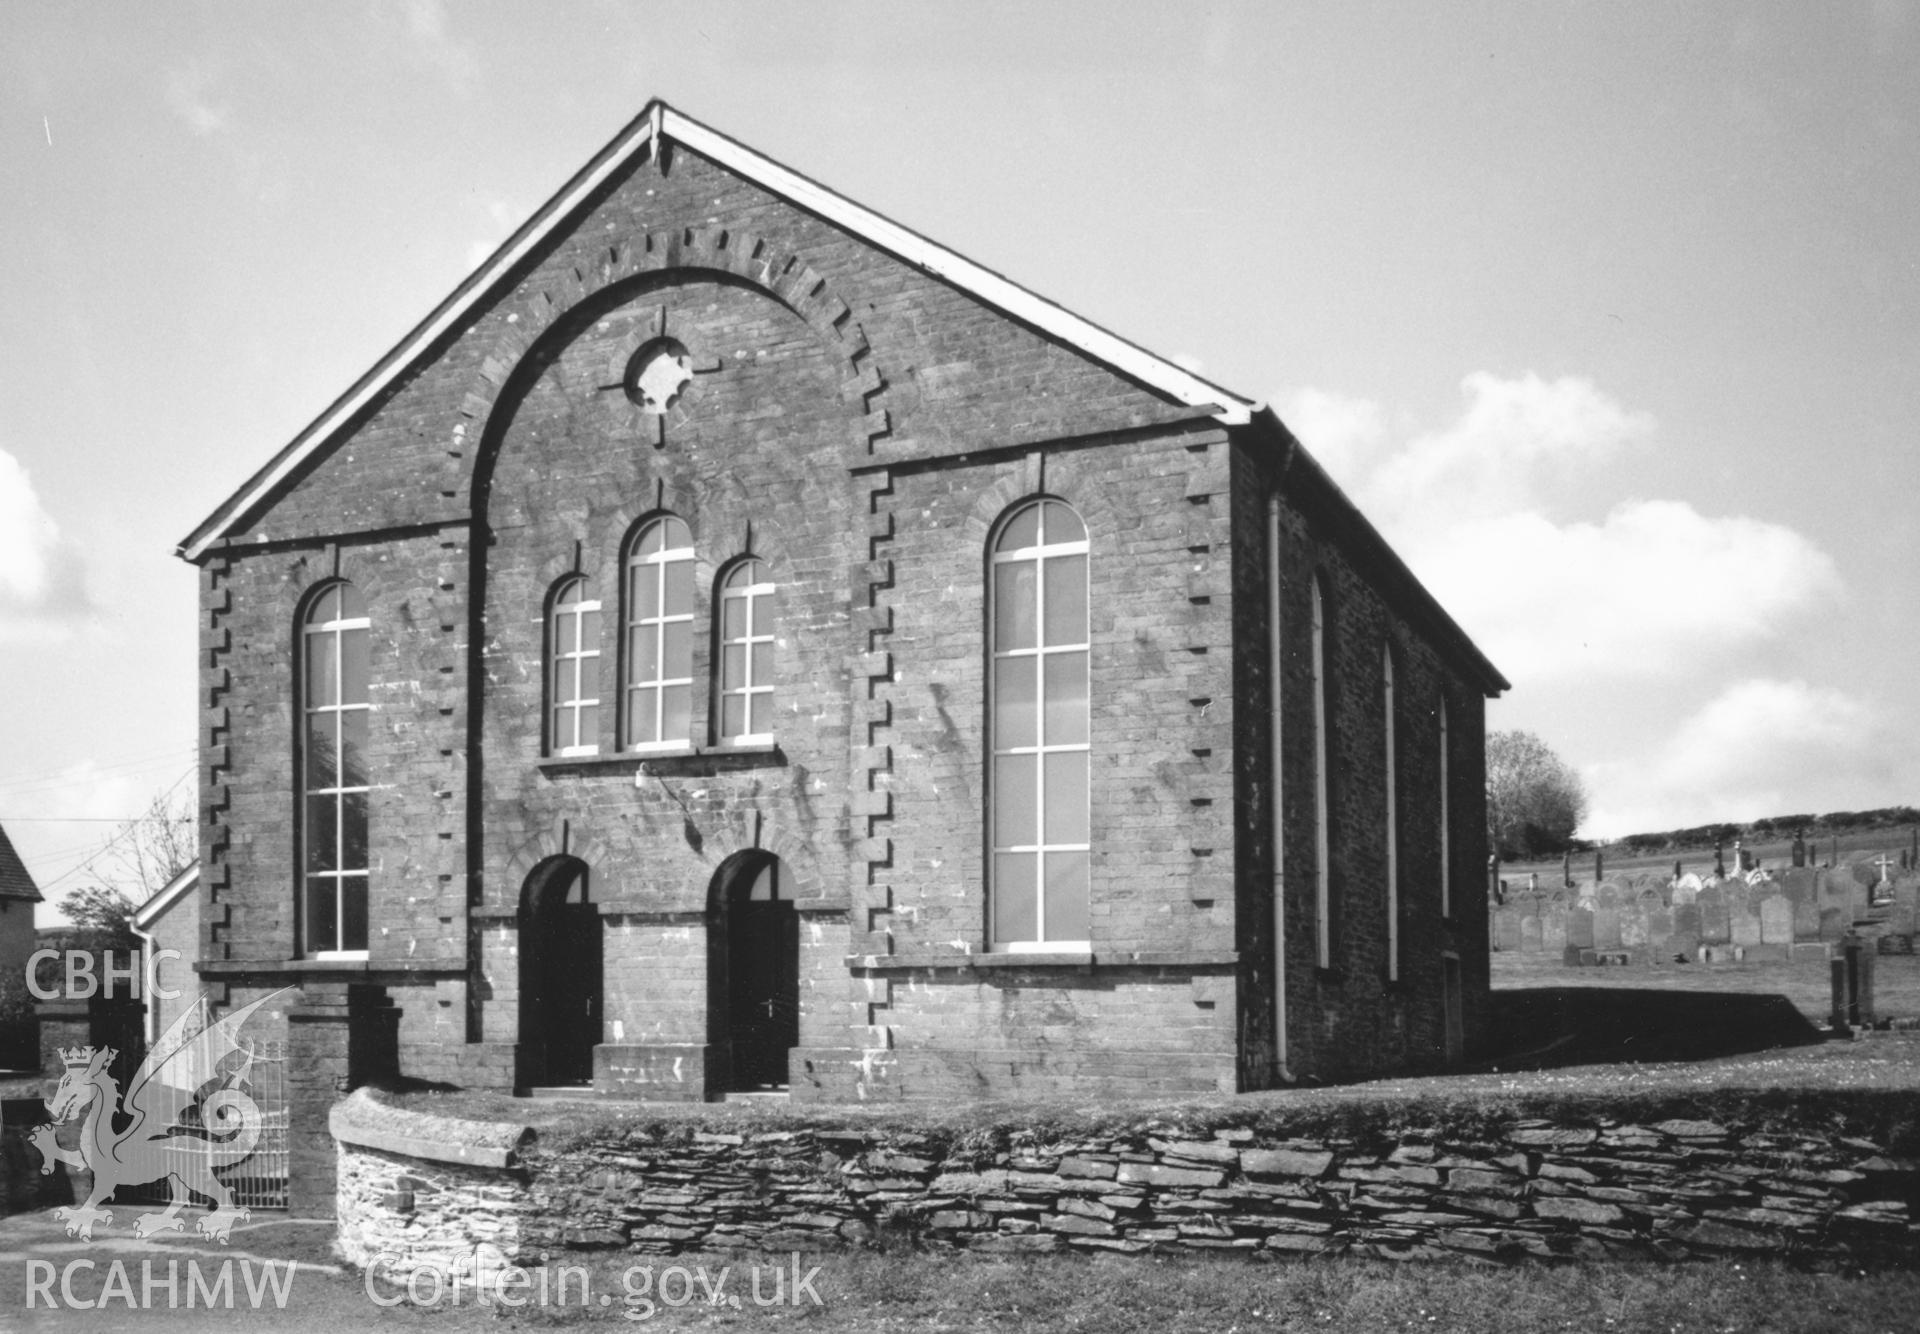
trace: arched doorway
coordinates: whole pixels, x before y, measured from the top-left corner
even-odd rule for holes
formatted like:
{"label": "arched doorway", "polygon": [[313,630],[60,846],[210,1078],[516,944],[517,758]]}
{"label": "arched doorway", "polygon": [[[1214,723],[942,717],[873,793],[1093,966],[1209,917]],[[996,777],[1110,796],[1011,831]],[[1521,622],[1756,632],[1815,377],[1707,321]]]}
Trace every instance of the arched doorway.
{"label": "arched doorway", "polygon": [[523,890],[520,909],[520,1038],[529,1055],[522,1074],[529,1084],[549,1086],[582,1085],[592,1082],[594,1047],[601,1041],[603,996],[603,937],[597,906],[590,900],[588,866],[577,858],[559,855],[536,865]]}
{"label": "arched doorway", "polygon": [[772,1091],[788,1087],[790,1052],[799,1044],[798,1003],[798,919],[781,862],[770,854],[750,851],[729,860],[715,877],[709,935],[710,1016],[716,1042],[725,1052],[720,1092]]}

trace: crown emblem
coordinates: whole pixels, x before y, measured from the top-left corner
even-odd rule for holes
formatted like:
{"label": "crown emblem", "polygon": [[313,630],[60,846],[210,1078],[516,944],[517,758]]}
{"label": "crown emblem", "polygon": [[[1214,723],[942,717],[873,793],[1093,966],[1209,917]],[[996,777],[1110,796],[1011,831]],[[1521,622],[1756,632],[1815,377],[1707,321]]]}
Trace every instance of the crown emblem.
{"label": "crown emblem", "polygon": [[89,1045],[72,1048],[56,1048],[64,1065],[68,1068],[86,1067],[90,1062],[95,1050]]}

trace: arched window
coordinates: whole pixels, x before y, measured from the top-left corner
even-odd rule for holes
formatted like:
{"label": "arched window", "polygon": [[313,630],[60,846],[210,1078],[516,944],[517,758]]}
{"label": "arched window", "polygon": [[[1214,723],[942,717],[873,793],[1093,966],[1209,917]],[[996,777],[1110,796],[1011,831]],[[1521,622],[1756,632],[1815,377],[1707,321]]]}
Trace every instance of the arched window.
{"label": "arched window", "polygon": [[1399,858],[1400,833],[1398,787],[1397,727],[1394,654],[1390,645],[1382,651],[1383,774],[1386,806],[1384,821],[1386,880],[1387,946],[1386,972],[1388,981],[1398,981],[1400,969],[1400,911]]}
{"label": "arched window", "polygon": [[1330,883],[1329,778],[1329,751],[1326,667],[1326,609],[1322,578],[1316,573],[1311,582],[1310,663],[1314,725],[1314,812],[1316,953],[1318,967],[1332,967],[1332,900]]}
{"label": "arched window", "polygon": [[548,753],[557,756],[590,755],[598,751],[598,707],[601,603],[590,595],[588,581],[577,575],[562,582],[550,601],[548,623]]}
{"label": "arched window", "polygon": [[1439,888],[1440,914],[1444,919],[1451,916],[1450,752],[1450,731],[1447,699],[1442,695],[1438,709],[1438,744],[1439,764],[1438,787],[1439,865]]}
{"label": "arched window", "polygon": [[299,688],[302,706],[299,860],[302,868],[301,948],[308,957],[363,956],[368,946],[368,806],[370,787],[366,758],[370,716],[368,694],[370,622],[363,596],[349,583],[329,583],[310,600],[302,621]]}
{"label": "arched window", "polygon": [[1089,942],[1089,669],[1088,540],[1084,524],[1069,505],[1041,499],[1015,511],[999,530],[991,552],[990,623],[991,843],[991,938],[994,948],[1008,950],[1084,947]]}
{"label": "arched window", "polygon": [[749,557],[733,565],[722,580],[719,599],[718,741],[724,744],[770,743],[773,738],[773,675],[775,586],[764,562]]}
{"label": "arched window", "polygon": [[694,554],[690,532],[684,521],[670,514],[647,523],[632,543],[625,562],[623,748],[633,749],[685,747],[691,743],[692,639],[694,612]]}

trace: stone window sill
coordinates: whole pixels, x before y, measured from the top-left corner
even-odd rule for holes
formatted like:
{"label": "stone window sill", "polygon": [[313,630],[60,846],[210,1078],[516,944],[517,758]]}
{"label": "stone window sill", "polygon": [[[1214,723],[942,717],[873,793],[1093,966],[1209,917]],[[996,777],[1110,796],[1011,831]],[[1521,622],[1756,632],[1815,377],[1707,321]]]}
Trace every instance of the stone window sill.
{"label": "stone window sill", "polygon": [[646,776],[673,776],[698,777],[731,770],[786,766],[787,760],[777,742],[748,745],[722,745],[575,756],[548,756],[537,761],[538,770],[549,777],[574,774],[586,776],[634,775],[636,783]]}
{"label": "stone window sill", "polygon": [[374,973],[463,973],[469,969],[466,959],[451,957],[440,958],[414,957],[402,959],[377,959],[203,960],[193,963],[194,970],[204,976],[257,976],[348,975]]}
{"label": "stone window sill", "polygon": [[854,955],[845,957],[846,966],[857,971],[897,971],[912,970],[961,971],[1030,968],[1092,970],[1120,968],[1226,968],[1237,964],[1240,956],[1234,951],[1097,951],[1052,953],[1016,952],[974,954]]}

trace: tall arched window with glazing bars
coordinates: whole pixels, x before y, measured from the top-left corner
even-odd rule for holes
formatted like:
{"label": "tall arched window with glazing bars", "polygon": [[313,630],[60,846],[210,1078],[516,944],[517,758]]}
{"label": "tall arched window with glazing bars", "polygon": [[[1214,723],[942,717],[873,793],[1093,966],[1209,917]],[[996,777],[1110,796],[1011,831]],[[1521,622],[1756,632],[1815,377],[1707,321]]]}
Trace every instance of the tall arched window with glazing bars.
{"label": "tall arched window with glazing bars", "polygon": [[989,911],[992,948],[1013,951],[1084,947],[1089,941],[1090,825],[1089,616],[1089,545],[1086,527],[1070,505],[1042,498],[1014,510],[998,529],[991,548],[989,730],[991,738]]}
{"label": "tall arched window with glazing bars", "polygon": [[1310,582],[1310,648],[1311,698],[1314,724],[1313,755],[1315,948],[1317,966],[1330,969],[1333,961],[1333,899],[1331,882],[1330,793],[1330,754],[1326,635],[1327,606],[1323,579],[1317,571]]}
{"label": "tall arched window with glazing bars", "polygon": [[687,524],[676,516],[668,515],[647,522],[631,542],[624,563],[622,745],[625,749],[670,749],[691,745],[692,693],[692,641],[695,604],[693,544]]}
{"label": "tall arched window with glazing bars", "polygon": [[771,743],[773,739],[775,604],[776,589],[765,562],[748,556],[732,565],[721,580],[718,623],[717,740],[722,744]]}
{"label": "tall arched window with glazing bars", "polygon": [[590,755],[598,751],[600,638],[601,601],[593,597],[586,577],[574,576],[561,582],[550,599],[548,621],[548,752],[558,756]]}
{"label": "tall arched window with glazing bars", "polygon": [[299,843],[301,873],[301,951],[309,957],[363,956],[368,947],[369,810],[370,784],[366,755],[370,726],[369,681],[369,616],[363,596],[349,582],[329,583],[310,598],[302,618],[299,689],[301,701]]}

